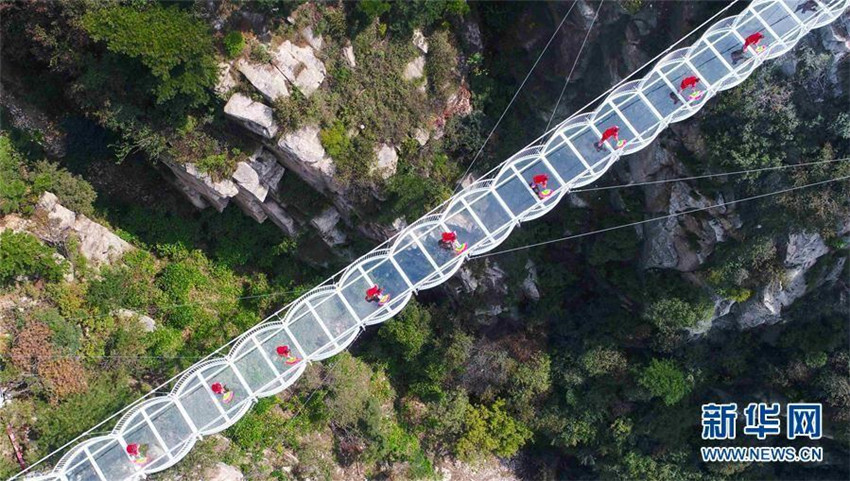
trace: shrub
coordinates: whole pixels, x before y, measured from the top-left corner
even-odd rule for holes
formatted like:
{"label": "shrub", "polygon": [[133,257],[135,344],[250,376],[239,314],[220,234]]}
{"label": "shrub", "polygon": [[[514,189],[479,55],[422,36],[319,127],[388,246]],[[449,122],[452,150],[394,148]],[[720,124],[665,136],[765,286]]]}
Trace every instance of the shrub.
{"label": "shrub", "polygon": [[53,163],[43,160],[35,163],[32,173],[33,192],[37,197],[46,191],[54,193],[64,207],[82,214],[91,215],[93,211],[93,204],[97,195],[92,186],[82,178],[73,174]]}
{"label": "shrub", "polygon": [[390,10],[391,6],[390,2],[383,0],[361,0],[357,6],[358,9],[371,19],[379,17]]}
{"label": "shrub", "polygon": [[25,172],[22,166],[23,160],[19,153],[15,150],[10,139],[7,135],[0,135],[0,214],[5,214],[21,210],[26,201],[28,190],[27,185],[24,179]]}
{"label": "shrub", "polygon": [[229,58],[235,58],[239,56],[245,48],[246,44],[245,40],[241,32],[237,31],[231,31],[224,37],[223,41],[225,50]]}
{"label": "shrub", "polygon": [[464,426],[465,431],[456,446],[456,452],[462,459],[471,460],[483,454],[490,453],[503,457],[513,456],[531,437],[532,433],[526,426],[509,415],[504,408],[505,404],[503,400],[498,400],[488,407],[484,405],[473,407],[467,410]]}
{"label": "shrub", "polygon": [[619,351],[601,347],[597,347],[585,353],[581,358],[581,364],[590,376],[597,376],[621,372],[625,369],[627,364],[625,356]]}
{"label": "shrub", "polygon": [[250,53],[250,57],[254,62],[269,64],[272,60],[272,56],[267,47],[260,43],[255,43],[251,47]]}
{"label": "shrub", "polygon": [[666,405],[670,406],[677,403],[690,392],[692,386],[684,374],[672,360],[667,360],[653,359],[640,375],[638,381],[640,385],[646,389],[654,396],[661,397]]}
{"label": "shrub", "polygon": [[342,159],[347,156],[351,148],[351,141],[347,134],[345,125],[340,122],[335,122],[331,127],[324,129],[320,132],[320,139],[323,146],[329,155],[335,160]]}
{"label": "shrub", "polygon": [[16,233],[9,230],[0,231],[0,285],[12,283],[19,276],[33,276],[52,281],[60,281],[68,266],[64,261],[60,262],[53,258],[54,250],[42,244],[32,235],[25,233]]}
{"label": "shrub", "polygon": [[429,82],[431,88],[440,99],[445,100],[450,93],[450,88],[454,79],[458,58],[458,52],[450,42],[447,31],[440,31],[432,35],[429,41],[429,45],[428,60],[425,67]]}
{"label": "shrub", "polygon": [[678,298],[672,297],[658,300],[649,305],[644,313],[644,317],[659,329],[667,331],[676,330],[694,326],[700,321],[704,319],[706,312],[693,305]]}

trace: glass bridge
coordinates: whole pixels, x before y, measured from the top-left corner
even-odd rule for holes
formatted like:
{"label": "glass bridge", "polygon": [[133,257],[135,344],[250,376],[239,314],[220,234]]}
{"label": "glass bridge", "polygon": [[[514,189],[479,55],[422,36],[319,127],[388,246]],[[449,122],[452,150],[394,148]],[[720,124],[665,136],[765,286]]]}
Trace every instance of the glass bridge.
{"label": "glass bridge", "polygon": [[[723,19],[711,27],[693,46],[673,51],[660,60],[646,77],[626,83],[612,92],[594,112],[568,118],[539,142],[526,147],[485,176],[354,263],[333,278],[239,337],[226,355],[199,362],[182,374],[169,393],[135,402],[108,435],[86,439],[70,449],[50,471],[28,479],[71,481],[96,481],[135,480],[166,469],[181,460],[202,436],[220,432],[237,422],[259,398],[275,395],[294,383],[304,371],[307,363],[328,358],[345,349],[365,326],[384,322],[398,313],[418,290],[433,288],[451,277],[469,256],[488,252],[505,240],[520,222],[536,219],[553,209],[569,190],[595,182],[620,157],[646,147],[669,124],[693,116],[711,97],[744,81],[757,66],[790,50],[810,30],[833,22],[850,4],[850,0],[756,0],[741,14]],[[443,231],[453,231],[468,248],[459,255],[438,245]],[[381,287],[385,302],[366,302],[364,293],[375,284]],[[541,174],[547,174],[549,195],[544,197],[531,180]],[[755,33],[762,33],[759,43],[741,51],[746,39]],[[602,132],[618,126],[618,134],[601,143]],[[697,76],[699,83],[683,88],[683,79]]]}

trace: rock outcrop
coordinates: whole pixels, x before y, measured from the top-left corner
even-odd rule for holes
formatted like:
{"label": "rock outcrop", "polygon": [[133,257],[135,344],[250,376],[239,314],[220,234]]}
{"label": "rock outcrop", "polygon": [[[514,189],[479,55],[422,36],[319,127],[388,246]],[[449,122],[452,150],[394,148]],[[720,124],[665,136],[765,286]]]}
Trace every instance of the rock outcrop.
{"label": "rock outcrop", "polygon": [[418,56],[406,64],[405,68],[403,72],[403,78],[406,80],[412,80],[424,77],[425,60],[426,62],[425,56]]}
{"label": "rock outcrop", "polygon": [[337,192],[341,191],[340,187],[336,182],[334,176],[336,170],[333,161],[327,154],[319,138],[320,128],[316,125],[307,125],[295,131],[286,133],[281,137],[275,146],[275,150],[279,157],[286,167],[295,172],[306,182],[314,188],[322,192],[333,191]]}
{"label": "rock outcrop", "polygon": [[227,116],[249,130],[264,138],[269,139],[273,138],[278,132],[278,127],[274,119],[274,113],[273,109],[261,103],[252,100],[243,94],[238,93],[233,95],[224,107],[224,111]]}
{"label": "rock outcrop", "polygon": [[394,147],[385,143],[376,147],[375,152],[376,161],[371,170],[385,180],[396,174],[398,159],[398,155]]}
{"label": "rock outcrop", "polygon": [[136,320],[139,324],[144,332],[153,332],[156,328],[156,323],[154,319],[146,315],[140,314],[132,310],[122,308],[117,310],[113,313],[121,320],[126,321]]}
{"label": "rock outcrop", "polygon": [[166,159],[161,160],[189,190],[201,196],[218,211],[222,212],[229,202],[230,198],[234,196],[238,193],[238,189],[232,181],[228,179],[216,181],[208,174],[199,170],[195,164],[189,163],[182,164]]}
{"label": "rock outcrop", "polygon": [[276,67],[270,64],[260,64],[241,59],[236,66],[239,71],[263,96],[268,102],[273,102],[280,97],[288,97],[290,94],[285,77]]}
{"label": "rock outcrop", "polygon": [[346,234],[340,229],[338,225],[341,218],[340,214],[336,208],[330,207],[317,216],[313,218],[310,222],[317,230],[325,242],[330,246],[335,246],[345,243],[347,239]]}
{"label": "rock outcrop", "polygon": [[55,195],[49,192],[45,192],[38,201],[35,211],[35,218],[43,221],[33,229],[33,233],[45,242],[52,244],[66,244],[72,236],[77,239],[80,254],[97,266],[108,263],[119,258],[125,253],[132,249],[131,245],[102,225],[91,220],[83,214],[78,214],[62,206]]}
{"label": "rock outcrop", "polygon": [[221,462],[217,462],[206,474],[206,479],[209,481],[242,481],[245,479],[243,473],[236,467]]}
{"label": "rock outcrop", "polygon": [[313,48],[308,46],[304,47],[298,46],[286,39],[273,53],[273,64],[287,79],[307,97],[311,96],[321,85],[326,75],[325,65],[315,56]]}

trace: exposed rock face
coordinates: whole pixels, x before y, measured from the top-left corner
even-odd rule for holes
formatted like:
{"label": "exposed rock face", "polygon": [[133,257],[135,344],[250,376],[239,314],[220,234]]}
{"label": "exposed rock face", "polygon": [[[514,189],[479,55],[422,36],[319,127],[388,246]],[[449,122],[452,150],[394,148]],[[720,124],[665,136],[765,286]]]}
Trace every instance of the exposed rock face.
{"label": "exposed rock face", "polygon": [[397,152],[393,146],[392,146],[385,143],[380,145],[375,150],[376,162],[371,169],[378,174],[382,179],[387,179],[396,173],[398,158]]}
{"label": "exposed rock face", "polygon": [[789,236],[784,263],[787,267],[793,267],[807,269],[814,265],[818,258],[827,253],[829,250],[819,233],[794,233]]}
{"label": "exposed rock face", "polygon": [[330,246],[334,246],[342,244],[346,241],[346,235],[337,225],[341,218],[339,212],[332,207],[327,209],[310,221],[310,222],[319,232],[325,242]]}
{"label": "exposed rock face", "polygon": [[526,263],[525,268],[527,275],[521,286],[522,291],[525,297],[529,300],[536,302],[540,300],[540,293],[538,287],[538,276],[536,266],[530,258]]}
{"label": "exposed rock face", "polygon": [[249,130],[265,138],[270,139],[274,137],[278,131],[278,127],[274,120],[274,113],[271,108],[259,102],[255,102],[245,95],[237,93],[233,95],[224,107],[224,111],[226,115]]}
{"label": "exposed rock face", "polygon": [[209,481],[242,481],[245,479],[243,473],[235,467],[219,462],[207,473],[206,479]]}
{"label": "exposed rock face", "polygon": [[286,234],[294,238],[298,233],[296,221],[277,203],[270,199],[262,203],[260,207],[271,221]]}
{"label": "exposed rock face", "polygon": [[422,147],[427,143],[430,138],[430,133],[426,130],[422,128],[416,128],[414,132],[413,137]]}
{"label": "exposed rock face", "polygon": [[750,328],[763,324],[769,324],[781,321],[781,311],[811,290],[826,282],[836,267],[840,270],[843,266],[844,259],[839,260],[833,268],[830,273],[818,279],[813,279],[807,282],[806,275],[819,258],[828,253],[829,249],[818,233],[795,233],[790,235],[786,247],[786,255],[783,263],[787,268],[781,281],[775,281],[762,288],[755,297],[740,305],[737,314],[737,323],[740,328]]}
{"label": "exposed rock face", "polygon": [[280,97],[288,97],[290,94],[286,83],[286,79],[280,71],[275,66],[268,64],[257,64],[243,59],[239,61],[237,68],[245,77],[269,102],[273,102]]}
{"label": "exposed rock face", "polygon": [[357,64],[356,65],[356,60],[354,51],[353,46],[349,44],[345,46],[342,50],[343,57],[348,65],[353,68],[355,68]]}
{"label": "exposed rock face", "polygon": [[144,332],[153,332],[156,328],[155,320],[148,316],[140,314],[131,310],[122,308],[115,311],[115,314],[119,319],[127,321],[128,320],[137,319],[141,326]]}
{"label": "exposed rock face", "polygon": [[423,33],[420,29],[416,29],[413,33],[412,43],[424,54],[427,54],[429,50],[429,46],[428,42]]}
{"label": "exposed rock face", "polygon": [[322,83],[326,75],[326,70],[324,65],[315,55],[312,47],[300,47],[287,40],[283,42],[273,54],[273,64],[281,73],[307,97],[314,93]]}
{"label": "exposed rock face", "polygon": [[425,57],[420,55],[406,64],[403,74],[403,78],[406,80],[411,80],[420,78],[424,76]]}
{"label": "exposed rock face", "polygon": [[232,64],[228,62],[222,62],[218,64],[219,74],[214,90],[217,94],[223,98],[226,98],[229,93],[237,86],[237,81],[233,74]]}
{"label": "exposed rock face", "polygon": [[[643,235],[646,240],[642,255],[642,264],[644,268],[670,268],[685,272],[697,269],[712,252],[716,243],[726,238],[726,230],[731,230],[740,222],[734,214],[728,219],[720,216],[726,213],[725,208],[719,207],[713,210],[716,217],[707,221],[695,216],[671,217],[666,219],[648,223],[643,226]],[[721,196],[715,203],[695,192],[686,183],[678,182],[671,186],[651,187],[647,188],[647,205],[650,211],[656,212],[666,205],[668,214],[675,214],[698,209],[704,209],[724,202]]]}
{"label": "exposed rock face", "polygon": [[97,265],[111,262],[120,257],[126,252],[132,249],[131,245],[101,225],[92,221],[84,215],[75,213],[59,204],[56,196],[49,192],[45,192],[40,199],[36,207],[36,215],[46,219],[46,224],[33,233],[46,242],[55,244],[66,242],[73,234],[79,241],[79,252],[87,259]]}
{"label": "exposed rock face", "polygon": [[289,169],[294,171],[309,184],[319,191],[341,191],[334,178],[335,168],[333,161],[327,154],[320,141],[319,136],[320,128],[316,125],[308,125],[298,130],[284,134],[276,145],[279,157]]}
{"label": "exposed rock face", "polygon": [[182,164],[165,159],[161,159],[163,163],[170,168],[180,181],[199,194],[217,210],[220,212],[229,204],[229,199],[237,194],[238,190],[235,184],[231,181],[227,179],[219,181],[215,181],[207,174],[198,170],[196,166],[190,163]]}
{"label": "exposed rock face", "polygon": [[316,51],[320,51],[323,46],[323,39],[321,35],[315,36],[311,26],[307,26],[300,31],[302,38]]}

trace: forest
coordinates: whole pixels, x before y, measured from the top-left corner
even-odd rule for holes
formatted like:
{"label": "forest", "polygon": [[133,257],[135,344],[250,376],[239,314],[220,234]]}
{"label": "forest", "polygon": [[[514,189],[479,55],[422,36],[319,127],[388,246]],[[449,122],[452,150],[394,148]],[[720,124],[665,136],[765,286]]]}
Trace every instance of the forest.
{"label": "forest", "polygon": [[[451,196],[467,172],[482,174],[591,100],[719,11],[728,3],[651,1],[503,2],[455,0],[249,1],[60,0],[0,3],[0,419],[11,438],[0,441],[0,477],[8,478],[46,457],[33,472],[46,472],[62,455],[51,453],[271,315]],[[850,478],[850,181],[795,188],[850,176],[850,13],[807,35],[792,51],[759,67],[745,82],[712,98],[698,114],[665,130],[647,150],[624,158],[592,187],[571,192],[549,215],[524,225],[490,256],[470,260],[447,284],[420,292],[394,319],[365,329],[347,351],[309,366],[293,387],[258,402],[236,425],[199,441],[184,461],[147,479],[281,480],[408,479],[838,480]],[[707,463],[700,460],[700,407],[708,402],[822,402],[825,436],[809,443],[739,438],[739,444],[821,446],[826,456],[821,463]],[[241,165],[259,165],[266,151],[280,173],[257,204],[238,181]],[[239,97],[268,111],[264,132],[237,118],[230,106]],[[632,227],[645,219],[772,192],[776,195]],[[296,79],[276,80],[285,51],[301,59]],[[322,153],[317,162],[298,148],[310,138]],[[567,19],[550,50],[543,50],[562,18]],[[95,430],[102,435],[114,427],[114,418]]]}

